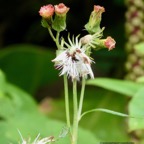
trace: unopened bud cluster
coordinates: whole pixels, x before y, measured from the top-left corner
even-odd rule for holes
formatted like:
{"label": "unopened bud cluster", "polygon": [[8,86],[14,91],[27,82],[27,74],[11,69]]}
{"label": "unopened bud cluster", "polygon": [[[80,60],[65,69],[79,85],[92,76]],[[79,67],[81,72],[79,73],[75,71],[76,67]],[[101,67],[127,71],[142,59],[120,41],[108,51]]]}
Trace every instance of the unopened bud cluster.
{"label": "unopened bud cluster", "polygon": [[144,56],[141,55],[135,48],[135,46],[144,40],[144,1],[142,0],[126,0],[128,9],[126,13],[126,35],[128,39],[127,40],[126,48],[127,54],[128,56],[127,61],[125,65],[126,65],[126,70],[127,72],[126,79],[133,80],[135,81],[138,78],[144,75],[144,67],[142,61],[144,61]]}
{"label": "unopened bud cluster", "polygon": [[52,6],[54,5],[50,4],[49,4],[41,7],[39,11],[40,16],[42,16],[42,26],[47,28],[48,27],[49,27],[55,30],[56,31],[60,31],[58,32],[65,30],[66,26],[66,15],[69,10],[68,6],[67,8],[63,3],[61,3],[57,5]]}
{"label": "unopened bud cluster", "polygon": [[109,36],[105,39],[101,39],[102,35],[103,37],[103,31],[105,29],[100,27],[100,26],[102,18],[102,13],[105,12],[105,8],[98,5],[94,5],[94,7],[93,11],[92,11],[88,22],[85,26],[85,28],[88,32],[89,34],[81,38],[81,41],[83,45],[90,47],[96,50],[103,48],[107,48],[109,50],[113,50],[111,49],[115,48],[115,44],[116,44],[115,40],[111,37]]}

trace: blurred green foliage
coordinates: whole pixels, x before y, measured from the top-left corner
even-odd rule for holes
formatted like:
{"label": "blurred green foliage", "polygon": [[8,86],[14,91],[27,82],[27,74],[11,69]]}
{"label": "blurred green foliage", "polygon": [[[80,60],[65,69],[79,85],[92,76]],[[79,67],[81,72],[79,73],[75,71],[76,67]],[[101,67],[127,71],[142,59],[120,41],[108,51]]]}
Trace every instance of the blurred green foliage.
{"label": "blurred green foliage", "polygon": [[[21,132],[24,138],[29,138],[30,136],[33,140],[40,133],[42,137],[46,137],[51,136],[58,137],[61,131],[65,124],[57,120],[51,119],[40,113],[40,112],[36,103],[32,97],[28,94],[22,90],[6,81],[5,77],[2,71],[0,71],[0,123],[0,143],[6,144],[9,143],[17,144],[19,139],[20,142],[20,135],[18,134],[18,130]],[[80,135],[79,142],[85,144],[89,143],[93,144],[97,141],[95,137],[89,132],[85,130],[81,129],[80,130]],[[61,139],[57,142],[55,143],[62,144],[67,144],[69,140],[68,141],[68,137],[63,138],[65,139]],[[86,138],[89,137],[89,139]]]}
{"label": "blurred green foliage", "polygon": [[58,73],[54,68],[53,63],[50,61],[54,58],[55,54],[51,51],[49,50],[45,50],[45,48],[43,47],[33,45],[23,44],[12,45],[7,47],[0,52],[0,67],[6,74],[9,81],[19,86],[28,92],[32,94],[36,94],[35,93],[38,88],[38,87],[42,86],[46,84],[53,84],[58,78]]}

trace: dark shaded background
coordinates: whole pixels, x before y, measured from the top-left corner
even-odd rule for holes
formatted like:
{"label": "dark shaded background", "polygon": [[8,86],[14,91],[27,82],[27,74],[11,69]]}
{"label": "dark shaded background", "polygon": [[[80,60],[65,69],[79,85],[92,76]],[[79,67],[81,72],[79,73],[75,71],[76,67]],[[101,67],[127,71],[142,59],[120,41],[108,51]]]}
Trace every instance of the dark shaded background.
{"label": "dark shaded background", "polygon": [[[68,26],[67,24],[67,29],[68,31],[73,33],[74,34],[78,34],[82,32],[83,28],[89,17],[90,12],[93,10],[93,5],[95,4],[100,5],[105,7],[106,11],[103,15],[102,26],[106,26],[106,31],[110,31],[108,34],[116,36],[118,33],[114,30],[118,27],[120,28],[124,21],[124,16],[125,8],[122,0],[121,1],[117,0],[113,0],[109,1],[104,0],[86,1],[88,0],[80,1],[71,1],[73,0],[65,1],[67,0],[60,1],[56,0],[42,1],[36,0],[34,1],[30,0],[26,0],[22,2],[17,0],[13,0],[15,1],[1,1],[0,4],[0,15],[1,19],[0,24],[0,39],[1,39],[0,43],[1,47],[16,43],[30,43],[42,45],[49,45],[51,41],[47,42],[48,36],[48,35],[47,31],[40,26],[40,17],[38,13],[39,10],[41,6],[46,4],[48,3],[57,4],[61,2],[65,3],[66,5],[70,7],[70,9],[67,20]],[[122,31],[118,34],[120,35],[122,39],[123,38]],[[117,41],[118,43],[119,45],[119,41]]]}

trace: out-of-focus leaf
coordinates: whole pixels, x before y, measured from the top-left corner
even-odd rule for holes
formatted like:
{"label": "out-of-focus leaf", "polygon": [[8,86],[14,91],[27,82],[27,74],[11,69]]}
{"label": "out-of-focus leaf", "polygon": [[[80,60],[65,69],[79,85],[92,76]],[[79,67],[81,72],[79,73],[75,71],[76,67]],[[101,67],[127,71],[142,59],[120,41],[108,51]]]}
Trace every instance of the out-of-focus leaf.
{"label": "out-of-focus leaf", "polygon": [[29,112],[34,110],[37,109],[36,104],[36,102],[32,99],[30,95],[29,95],[25,92],[21,90],[15,86],[7,82],[6,81],[5,76],[1,70],[0,71],[0,84],[1,82],[0,89],[0,117],[3,119],[8,119],[14,117],[17,113],[25,111],[29,111]]}
{"label": "out-of-focus leaf", "polygon": [[[0,143],[3,143],[3,141],[7,142],[5,143],[12,142],[14,143],[12,144],[17,144],[19,139],[20,142],[20,136],[18,132],[18,130],[20,131],[25,139],[28,139],[30,136],[33,141],[40,132],[40,134],[41,137],[46,137],[53,136],[56,138],[57,138],[64,125],[65,124],[61,122],[56,120],[49,119],[43,115],[39,114],[41,113],[32,112],[34,113],[24,112],[24,113],[20,113],[16,116],[10,119],[6,122],[0,122],[0,128],[3,127],[4,127],[3,133],[0,135],[4,137],[4,140],[1,140],[0,138]],[[79,132],[79,143],[81,143],[86,144],[90,142],[92,144],[98,144],[98,141],[91,132],[87,131],[83,129],[80,129]],[[68,135],[63,138],[60,138],[58,142],[55,143],[59,144],[68,144],[69,142],[69,140]],[[89,138],[89,139],[87,138],[88,136]]]}
{"label": "out-of-focus leaf", "polygon": [[54,69],[53,64],[51,61],[55,56],[55,54],[49,50],[50,49],[44,50],[47,48],[32,45],[18,44],[20,45],[16,45],[10,46],[0,51],[0,68],[4,71],[6,75],[8,80],[13,83],[17,85],[28,92],[33,94],[39,86],[46,84],[51,84],[57,80],[58,78],[57,71]]}
{"label": "out-of-focus leaf", "polygon": [[[126,127],[121,125],[125,125],[125,119],[124,117],[120,117],[105,113],[101,112],[95,112],[85,116],[80,122],[82,126],[91,130],[96,136],[104,141],[110,141],[108,142],[115,141],[117,142],[122,141],[126,141],[128,140],[128,136],[126,131]],[[85,97],[89,98],[89,101],[85,101],[85,106],[88,106],[83,110],[85,111],[92,108],[92,106],[97,109],[98,107],[109,109],[116,111],[118,111],[122,113],[126,113],[125,109],[126,105],[126,97],[122,97],[122,95],[117,94],[115,97],[115,93],[111,93],[104,90],[102,91],[98,91],[96,88],[95,91],[93,91],[93,94],[91,90],[90,90],[86,92]],[[116,138],[118,139],[115,139]]]}
{"label": "out-of-focus leaf", "polygon": [[[59,120],[50,119],[44,115],[41,114],[38,110],[36,103],[29,94],[7,82],[3,73],[0,70],[0,105],[1,103],[0,110],[0,143],[3,144],[7,144],[9,143],[16,144],[21,141],[20,134],[19,136],[18,130],[20,131],[25,139],[29,139],[29,137],[31,137],[33,141],[40,132],[41,136],[42,137],[48,137],[50,136],[59,137],[59,133],[60,133],[65,123],[58,121]],[[80,129],[79,138],[79,142],[85,144],[89,143],[94,144],[98,141],[90,132],[82,129]],[[63,137],[65,138],[60,138],[57,144],[65,144],[69,143],[69,140],[68,136]],[[86,139],[88,138],[85,136],[87,136],[91,139]],[[3,87],[3,84],[5,84],[5,87]]]}
{"label": "out-of-focus leaf", "polygon": [[[92,112],[94,113],[90,113],[82,118],[80,122],[80,126],[91,131],[95,136],[96,137],[102,141],[110,141],[108,142],[114,141],[118,142],[123,141],[128,141],[129,139],[127,134],[127,130],[125,125],[125,119],[124,117],[120,117],[105,113],[101,112]],[[109,109],[123,113],[126,113],[127,101],[127,97],[121,96],[123,95],[113,93],[106,90],[103,90],[98,88],[94,88],[86,87],[85,97],[84,99],[83,108],[83,112],[96,108],[96,109],[100,107],[103,108]],[[53,118],[61,119],[61,120],[65,121],[65,114],[60,112],[65,111],[65,107],[64,102],[63,100],[52,101],[53,109],[49,115],[50,116]],[[74,112],[73,111],[72,98],[72,92],[68,91],[70,92],[70,113]]]}
{"label": "out-of-focus leaf", "polygon": [[129,103],[129,111],[130,115],[134,115],[138,117],[139,118],[129,118],[129,130],[131,131],[140,129],[144,129],[144,101],[143,103],[144,97],[144,87],[140,89],[133,97]]}
{"label": "out-of-focus leaf", "polygon": [[92,85],[101,87],[106,89],[109,90],[120,93],[121,94],[123,94],[129,96],[133,96],[142,86],[142,85],[131,81],[121,80],[116,79],[102,78],[98,78],[94,79],[92,81],[92,79],[87,81],[87,85]]}

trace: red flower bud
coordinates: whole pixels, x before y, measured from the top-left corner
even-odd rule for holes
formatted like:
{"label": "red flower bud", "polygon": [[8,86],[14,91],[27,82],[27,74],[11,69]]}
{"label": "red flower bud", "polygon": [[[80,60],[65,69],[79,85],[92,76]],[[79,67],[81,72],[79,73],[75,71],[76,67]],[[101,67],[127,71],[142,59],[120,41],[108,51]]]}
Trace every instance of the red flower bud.
{"label": "red flower bud", "polygon": [[94,9],[91,13],[89,20],[89,21],[85,26],[86,30],[91,34],[95,34],[97,32],[101,31],[100,25],[101,21],[102,13],[106,11],[105,10],[104,7],[102,7],[98,5],[94,5]]}
{"label": "red flower bud", "polygon": [[105,12],[105,8],[98,5],[94,5],[94,10],[96,13],[101,12],[101,13]]}
{"label": "red flower bud", "polygon": [[116,41],[115,43],[115,41],[112,37],[108,36],[105,40],[104,43],[105,47],[109,49],[109,50],[113,50],[111,49],[115,48]]}
{"label": "red flower bud", "polygon": [[54,6],[50,4],[49,4],[45,6],[42,6],[39,11],[40,16],[41,16],[46,19],[48,19],[52,17],[54,13]]}
{"label": "red flower bud", "polygon": [[55,8],[55,13],[62,16],[65,15],[66,15],[66,14],[69,10],[69,8],[67,7],[62,3],[59,4],[54,6]]}

